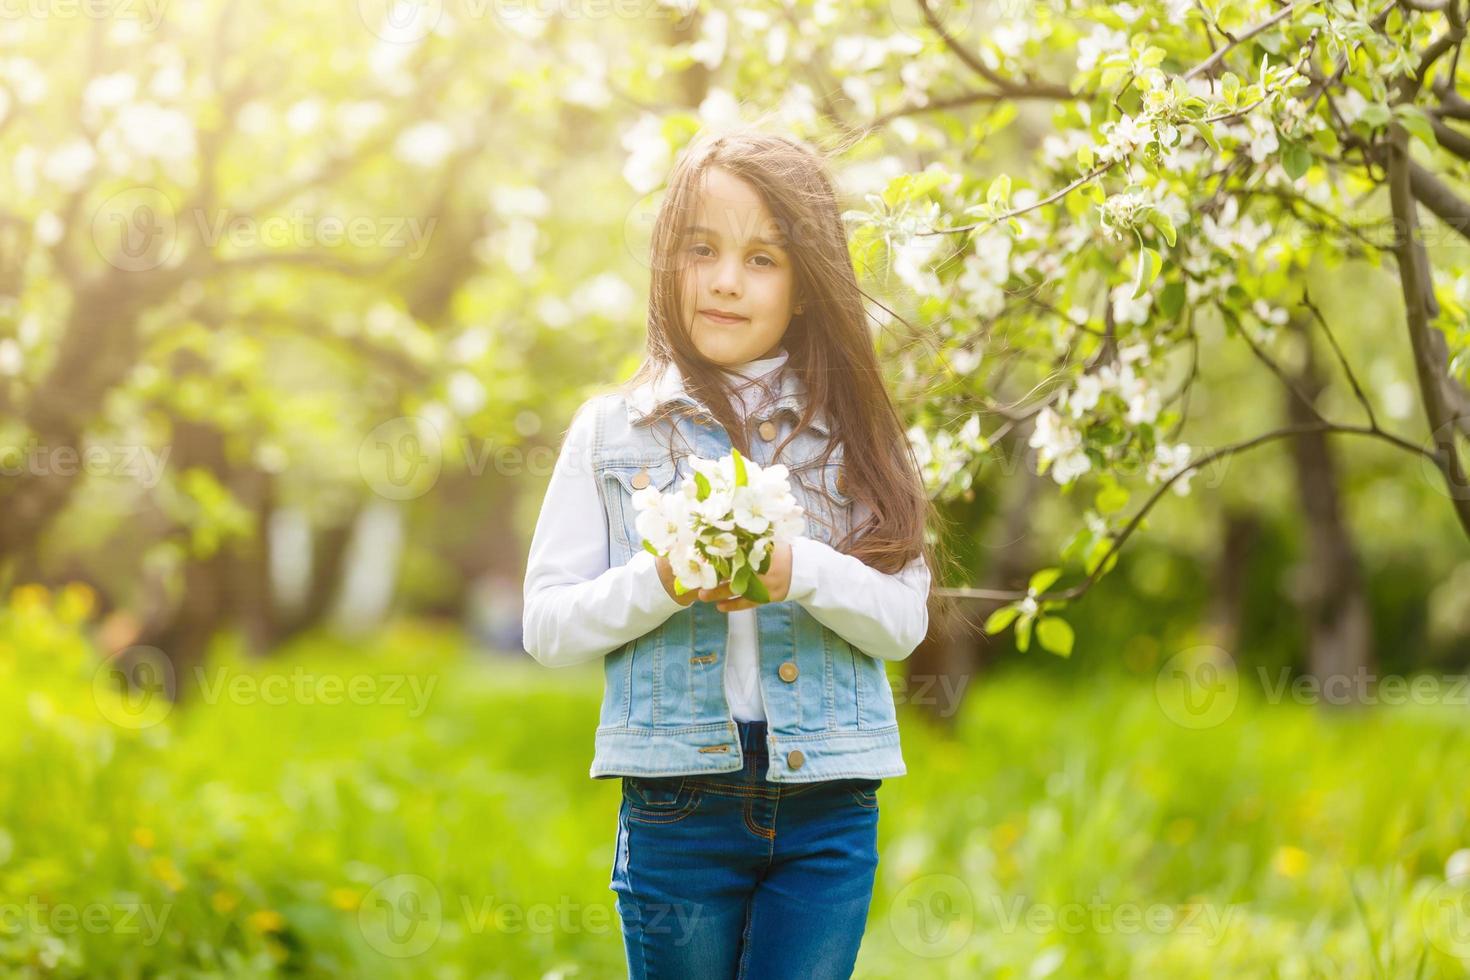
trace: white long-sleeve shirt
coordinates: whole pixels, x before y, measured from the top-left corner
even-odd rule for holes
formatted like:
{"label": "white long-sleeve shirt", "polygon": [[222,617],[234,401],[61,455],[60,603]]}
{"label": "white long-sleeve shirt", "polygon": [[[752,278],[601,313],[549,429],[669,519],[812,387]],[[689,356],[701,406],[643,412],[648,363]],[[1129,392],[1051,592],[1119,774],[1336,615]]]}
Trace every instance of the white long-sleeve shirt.
{"label": "white long-sleeve shirt", "polygon": [[[666,591],[658,574],[655,556],[639,549],[625,565],[609,568],[609,523],[590,466],[593,431],[591,412],[579,412],[567,433],[533,533],[524,586],[523,646],[543,666],[566,666],[602,657],[652,630],[684,607]],[[793,541],[789,599],[868,656],[887,660],[904,659],[922,640],[928,628],[927,598],[931,581],[927,566],[919,556],[897,573],[884,573],[815,539],[802,537]],[[724,681],[732,716],[738,720],[765,720],[759,685],[759,659],[756,609],[730,612]],[[761,378],[784,365],[787,355],[783,349],[777,355],[732,366],[726,372],[734,382]],[[736,411],[747,415],[759,405],[761,381],[737,391]],[[855,504],[855,522],[867,512]]]}

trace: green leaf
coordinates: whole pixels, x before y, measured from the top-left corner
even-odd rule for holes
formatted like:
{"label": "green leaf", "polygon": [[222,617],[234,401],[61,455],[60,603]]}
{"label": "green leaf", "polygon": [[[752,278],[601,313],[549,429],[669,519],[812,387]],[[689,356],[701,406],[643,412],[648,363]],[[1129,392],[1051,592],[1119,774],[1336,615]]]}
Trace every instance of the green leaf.
{"label": "green leaf", "polygon": [[694,476],[697,488],[697,500],[702,501],[707,499],[712,489],[707,478],[701,472],[695,471]]}
{"label": "green leaf", "polygon": [[747,476],[743,458],[738,449],[732,447],[732,451],[734,474],[734,486],[739,487],[747,485]]}
{"label": "green leaf", "polygon": [[1374,128],[1387,125],[1392,117],[1391,112],[1386,104],[1374,102],[1366,105],[1359,116],[1359,120]]}
{"label": "green leaf", "polygon": [[1063,657],[1069,657],[1072,651],[1074,642],[1074,630],[1065,620],[1055,617],[1045,617],[1036,626],[1037,637],[1043,648]]}
{"label": "green leaf", "polygon": [[1095,161],[1093,146],[1089,143],[1080,146],[1077,152],[1077,161],[1080,168],[1085,171],[1089,171],[1094,167]]}
{"label": "green leaf", "polygon": [[1111,545],[1110,539],[1105,536],[1099,536],[1094,542],[1083,563],[1084,570],[1090,575],[1096,570],[1098,565],[1103,559]]}
{"label": "green leaf", "polygon": [[1296,180],[1308,171],[1313,160],[1313,155],[1305,143],[1298,141],[1293,141],[1286,144],[1282,157],[1282,167],[1292,180]]}
{"label": "green leaf", "polygon": [[1101,488],[1097,493],[1094,500],[1094,504],[1099,513],[1105,515],[1119,512],[1125,507],[1130,497],[1129,490],[1114,482]]}
{"label": "green leaf", "polygon": [[731,590],[734,595],[744,596],[749,588],[751,580],[751,572],[748,565],[743,565],[734,575],[731,581]]}
{"label": "green leaf", "polygon": [[771,601],[771,597],[765,584],[757,576],[751,576],[745,595],[746,598],[757,603],[767,603]]}
{"label": "green leaf", "polygon": [[1169,246],[1174,246],[1176,241],[1176,231],[1171,218],[1166,212],[1156,209],[1148,212],[1148,219],[1151,224],[1160,231]]}
{"label": "green leaf", "polygon": [[1001,174],[992,181],[987,191],[987,204],[994,208],[1004,207],[1009,198],[1011,186],[1011,181],[1008,175]]}
{"label": "green leaf", "polygon": [[646,539],[643,539],[642,544],[643,548],[656,556],[660,556],[660,552]]}
{"label": "green leaf", "polygon": [[1028,583],[1028,589],[1035,593],[1042,593],[1054,583],[1061,575],[1061,568],[1046,568],[1037,571],[1031,577]]}
{"label": "green leaf", "polygon": [[1143,294],[1156,278],[1162,266],[1162,259],[1157,251],[1147,246],[1140,246],[1138,263],[1132,298],[1137,298]]}
{"label": "green leaf", "polygon": [[1174,281],[1169,283],[1162,289],[1159,299],[1160,314],[1167,319],[1171,319],[1178,315],[1182,309],[1186,296],[1186,287],[1183,281]]}
{"label": "green leaf", "polygon": [[1222,152],[1222,147],[1214,133],[1212,124],[1207,122],[1198,121],[1193,123],[1196,129],[1209,146],[1217,153]]}
{"label": "green leaf", "polygon": [[1222,96],[1227,105],[1233,106],[1237,103],[1241,82],[1240,78],[1232,72],[1226,72],[1221,77],[1221,90]]}
{"label": "green leaf", "polygon": [[1427,146],[1433,149],[1439,145],[1431,122],[1428,116],[1421,107],[1409,104],[1402,104],[1394,107],[1394,112],[1400,123],[1409,134],[1417,138]]}
{"label": "green leaf", "polygon": [[1013,604],[1000,607],[992,612],[987,618],[983,627],[985,633],[993,635],[1004,631],[1019,614],[1019,606]]}
{"label": "green leaf", "polygon": [[1032,629],[1035,621],[1034,615],[1029,615],[1021,618],[1016,627],[1016,642],[1018,650],[1025,652],[1029,647]]}

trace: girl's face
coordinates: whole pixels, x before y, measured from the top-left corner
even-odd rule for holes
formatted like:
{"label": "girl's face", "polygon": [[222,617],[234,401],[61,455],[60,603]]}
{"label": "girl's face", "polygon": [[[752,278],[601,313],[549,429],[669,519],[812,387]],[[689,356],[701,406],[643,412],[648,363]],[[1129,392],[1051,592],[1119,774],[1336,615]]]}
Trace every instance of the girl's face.
{"label": "girl's face", "polygon": [[681,313],[696,349],[708,360],[721,365],[732,365],[775,354],[793,315],[794,272],[781,230],[753,185],[715,166],[706,171],[691,222],[682,230]]}

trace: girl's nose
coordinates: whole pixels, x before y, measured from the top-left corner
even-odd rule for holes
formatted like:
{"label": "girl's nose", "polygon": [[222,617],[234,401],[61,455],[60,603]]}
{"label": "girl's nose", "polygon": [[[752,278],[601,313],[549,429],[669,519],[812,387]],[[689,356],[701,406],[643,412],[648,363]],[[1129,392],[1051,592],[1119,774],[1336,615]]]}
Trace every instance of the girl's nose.
{"label": "girl's nose", "polygon": [[738,265],[730,262],[722,261],[717,268],[711,285],[714,292],[736,296],[740,294],[740,275]]}

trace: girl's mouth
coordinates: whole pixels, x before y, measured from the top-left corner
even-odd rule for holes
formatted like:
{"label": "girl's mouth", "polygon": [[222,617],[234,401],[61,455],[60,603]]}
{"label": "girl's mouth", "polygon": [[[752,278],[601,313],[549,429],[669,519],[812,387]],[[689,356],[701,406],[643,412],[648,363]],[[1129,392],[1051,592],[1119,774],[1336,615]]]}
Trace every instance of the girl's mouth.
{"label": "girl's mouth", "polygon": [[714,322],[724,324],[734,324],[746,321],[749,317],[733,316],[709,310],[699,310],[701,315]]}

